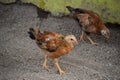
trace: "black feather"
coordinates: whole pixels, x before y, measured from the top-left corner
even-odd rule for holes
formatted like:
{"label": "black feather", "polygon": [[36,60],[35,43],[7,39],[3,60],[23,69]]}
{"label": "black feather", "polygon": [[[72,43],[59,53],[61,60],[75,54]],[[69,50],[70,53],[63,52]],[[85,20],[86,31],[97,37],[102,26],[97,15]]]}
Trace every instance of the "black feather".
{"label": "black feather", "polygon": [[35,40],[34,29],[32,28],[30,28],[28,32],[30,38],[34,40]]}
{"label": "black feather", "polygon": [[51,52],[55,52],[57,49],[58,48],[54,47],[51,49],[48,48],[47,51]]}
{"label": "black feather", "polygon": [[85,13],[83,9],[70,7],[71,6],[66,6],[66,7],[72,14],[77,13]]}
{"label": "black feather", "polygon": [[34,32],[34,29],[33,28],[29,28],[29,32],[30,31]]}

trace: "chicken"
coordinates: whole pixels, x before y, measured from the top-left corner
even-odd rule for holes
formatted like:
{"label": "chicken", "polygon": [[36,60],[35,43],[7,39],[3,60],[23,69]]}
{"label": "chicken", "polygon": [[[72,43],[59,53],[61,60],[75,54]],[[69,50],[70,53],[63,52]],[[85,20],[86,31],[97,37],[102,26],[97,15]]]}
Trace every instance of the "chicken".
{"label": "chicken", "polygon": [[107,40],[109,40],[110,36],[110,31],[109,30],[104,24],[100,18],[98,14],[92,11],[79,8],[73,8],[69,6],[66,6],[66,8],[70,11],[70,15],[74,17],[76,19],[78,19],[79,23],[82,27],[82,33],[80,37],[80,40],[84,41],[84,33],[86,33],[86,36],[88,40],[89,40],[91,44],[98,44],[96,43],[91,39],[90,34],[91,33],[99,35],[103,35],[106,39]]}
{"label": "chicken", "polygon": [[59,57],[69,53],[74,47],[74,45],[78,44],[78,42],[74,35],[69,35],[64,37],[63,35],[58,33],[52,32],[44,31],[44,33],[41,33],[39,29],[40,28],[34,28],[36,29],[30,28],[28,33],[29,33],[30,38],[36,41],[37,44],[39,48],[43,51],[44,51],[45,55],[45,59],[42,65],[43,68],[48,70],[48,68],[47,64],[48,58],[54,59],[53,60],[53,61],[57,68],[60,74],[61,75],[65,73],[60,67],[58,63],[58,59]]}

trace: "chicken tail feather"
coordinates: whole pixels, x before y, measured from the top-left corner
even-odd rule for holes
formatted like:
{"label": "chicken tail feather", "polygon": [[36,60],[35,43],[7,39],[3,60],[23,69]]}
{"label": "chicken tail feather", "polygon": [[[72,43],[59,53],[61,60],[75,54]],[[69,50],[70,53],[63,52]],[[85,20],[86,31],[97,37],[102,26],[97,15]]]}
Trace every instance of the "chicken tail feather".
{"label": "chicken tail feather", "polygon": [[67,9],[73,14],[76,12],[74,8],[70,6],[66,6]]}
{"label": "chicken tail feather", "polygon": [[29,28],[29,29],[28,33],[30,38],[33,40],[35,40],[35,32],[33,28]]}
{"label": "chicken tail feather", "polygon": [[84,9],[78,8],[74,8],[70,6],[66,6],[67,9],[73,14],[78,12],[79,13],[89,13],[92,12]]}

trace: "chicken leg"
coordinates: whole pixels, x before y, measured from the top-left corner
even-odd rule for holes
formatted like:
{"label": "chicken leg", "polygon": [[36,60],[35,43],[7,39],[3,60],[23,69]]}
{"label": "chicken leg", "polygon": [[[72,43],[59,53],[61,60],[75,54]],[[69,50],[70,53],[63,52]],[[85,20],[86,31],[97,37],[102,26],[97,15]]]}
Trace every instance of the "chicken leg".
{"label": "chicken leg", "polygon": [[43,68],[47,70],[49,70],[47,65],[47,61],[48,59],[47,55],[45,55],[45,59],[42,65]]}
{"label": "chicken leg", "polygon": [[60,67],[58,63],[58,59],[55,58],[54,60],[54,64],[55,64],[60,74],[61,75],[65,73]]}
{"label": "chicken leg", "polygon": [[89,40],[92,45],[98,45],[98,43],[95,43],[88,34],[87,37],[88,41]]}
{"label": "chicken leg", "polygon": [[84,42],[84,31],[82,31],[82,34],[80,36],[80,40]]}

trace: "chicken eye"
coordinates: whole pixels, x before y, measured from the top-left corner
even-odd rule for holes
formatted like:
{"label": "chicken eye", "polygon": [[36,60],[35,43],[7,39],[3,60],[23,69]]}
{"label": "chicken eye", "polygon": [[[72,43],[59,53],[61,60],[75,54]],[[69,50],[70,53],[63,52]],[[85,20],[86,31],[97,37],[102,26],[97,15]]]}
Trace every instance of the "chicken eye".
{"label": "chicken eye", "polygon": [[72,38],[71,40],[73,40]]}

